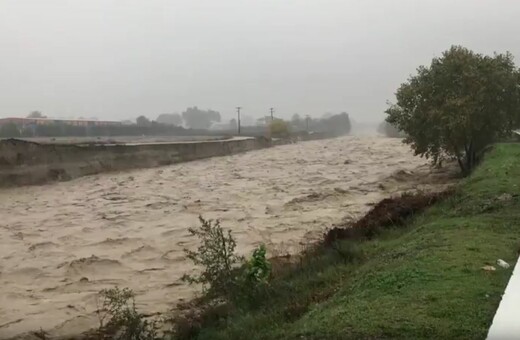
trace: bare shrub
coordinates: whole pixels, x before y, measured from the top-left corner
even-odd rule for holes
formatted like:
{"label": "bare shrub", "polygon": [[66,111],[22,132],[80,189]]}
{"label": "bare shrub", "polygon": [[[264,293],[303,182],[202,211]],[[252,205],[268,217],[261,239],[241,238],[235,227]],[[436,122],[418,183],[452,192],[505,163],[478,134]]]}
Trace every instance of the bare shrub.
{"label": "bare shrub", "polygon": [[100,324],[99,329],[99,339],[105,339],[132,340],[151,340],[158,339],[158,329],[156,321],[148,321],[136,309],[133,291],[128,288],[120,289],[117,287],[103,290],[99,293],[102,301],[101,306],[97,311]]}
{"label": "bare shrub", "polygon": [[198,237],[200,241],[197,251],[184,250],[188,258],[197,266],[203,268],[199,275],[184,275],[182,279],[191,284],[202,284],[203,292],[209,297],[222,296],[230,296],[237,281],[238,274],[236,268],[243,262],[243,258],[235,254],[236,242],[231,233],[231,231],[225,232],[220,225],[220,221],[206,220],[200,215],[199,218],[201,224],[199,228],[189,228],[189,232],[194,236]]}

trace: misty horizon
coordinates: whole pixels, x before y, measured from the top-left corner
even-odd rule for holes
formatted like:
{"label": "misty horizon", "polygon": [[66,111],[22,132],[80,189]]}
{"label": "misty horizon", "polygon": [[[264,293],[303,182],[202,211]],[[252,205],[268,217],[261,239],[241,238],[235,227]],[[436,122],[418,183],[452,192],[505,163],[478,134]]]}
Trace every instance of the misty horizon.
{"label": "misty horizon", "polygon": [[141,115],[154,119],[161,113],[180,113],[193,106],[220,111],[223,122],[235,117],[235,106],[241,106],[243,115],[256,119],[269,115],[269,107],[276,107],[275,116],[288,119],[295,113],[319,117],[326,113],[348,112],[354,121],[375,123],[383,119],[388,100],[393,102],[395,89],[420,65],[425,65],[452,45],[461,45],[484,54],[509,51],[517,58],[520,54],[517,17],[520,13],[520,3],[481,1],[370,1],[252,1],[247,3],[236,0],[206,1],[112,1],[92,0],[87,2],[59,0],[47,1],[4,0],[0,5],[0,50],[3,59],[0,68],[0,117],[24,117],[35,109],[50,117],[59,118],[95,117],[106,120],[132,120]]}

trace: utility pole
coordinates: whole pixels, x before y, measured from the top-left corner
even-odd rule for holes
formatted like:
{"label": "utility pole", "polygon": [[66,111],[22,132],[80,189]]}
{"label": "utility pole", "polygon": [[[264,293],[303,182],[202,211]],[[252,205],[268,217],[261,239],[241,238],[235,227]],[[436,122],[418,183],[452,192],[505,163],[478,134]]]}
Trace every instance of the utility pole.
{"label": "utility pole", "polygon": [[272,123],[274,121],[274,117],[273,112],[274,114],[274,108],[271,107],[269,110],[270,110],[271,120]]}
{"label": "utility pole", "polygon": [[308,114],[306,117],[306,129],[308,133],[309,131],[309,120],[310,118]]}
{"label": "utility pole", "polygon": [[237,108],[238,122],[238,135],[242,134],[241,133],[241,126],[240,113],[240,109],[241,111],[242,107],[237,107],[236,110]]}

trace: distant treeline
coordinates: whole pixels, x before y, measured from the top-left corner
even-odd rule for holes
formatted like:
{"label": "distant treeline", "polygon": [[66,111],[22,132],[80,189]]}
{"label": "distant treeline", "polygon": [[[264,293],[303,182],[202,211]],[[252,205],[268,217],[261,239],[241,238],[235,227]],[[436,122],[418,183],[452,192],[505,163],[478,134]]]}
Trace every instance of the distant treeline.
{"label": "distant treeline", "polygon": [[338,114],[327,114],[320,118],[315,118],[307,117],[303,118],[297,114],[293,115],[290,123],[292,131],[304,131],[326,133],[330,133],[336,135],[342,135],[350,133],[351,129],[351,124],[349,116],[346,112]]}
{"label": "distant treeline", "polygon": [[[197,120],[199,124],[192,123],[191,125],[203,126],[206,128],[186,128],[174,124],[151,121],[142,116],[138,118],[136,124],[79,126],[62,123],[20,126],[14,123],[10,123],[0,126],[0,138],[59,137],[87,137],[110,136],[163,136],[224,135],[236,135],[238,131],[235,126],[225,130],[208,130],[210,119],[206,118],[212,115],[217,117],[217,113],[211,110],[203,112],[194,108],[188,110],[191,114],[185,115],[188,119]],[[287,132],[284,136],[306,132],[313,132],[326,133],[332,135],[341,135],[350,133],[351,123],[347,113],[332,115],[326,115],[322,118],[314,119],[309,117],[303,118],[295,114],[290,122],[285,122]],[[261,126],[242,126],[241,135],[258,136],[270,135],[270,125]],[[277,122],[282,120],[274,118]],[[168,115],[163,115],[163,119]]]}

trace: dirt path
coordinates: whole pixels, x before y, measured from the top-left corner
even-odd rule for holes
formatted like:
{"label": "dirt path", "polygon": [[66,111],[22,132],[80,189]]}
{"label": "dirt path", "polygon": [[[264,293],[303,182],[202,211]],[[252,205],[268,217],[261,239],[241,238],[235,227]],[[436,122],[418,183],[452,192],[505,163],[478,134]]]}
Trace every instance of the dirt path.
{"label": "dirt path", "polygon": [[326,228],[346,218],[355,218],[368,210],[370,205],[396,191],[437,186],[436,175],[430,174],[424,160],[413,156],[411,151],[397,139],[347,137],[337,139],[308,142],[158,168],[86,177],[72,181],[37,187],[26,187],[0,191],[0,287],[0,339],[43,328],[52,335],[75,334],[96,325],[96,295],[99,290],[117,285],[131,287],[137,294],[138,307],[147,312],[165,312],[180,299],[192,297],[193,289],[179,282],[179,277],[193,269],[183,256],[183,247],[194,247],[196,241],[188,236],[187,227],[197,225],[199,213],[208,218],[220,218],[224,227],[232,229],[242,254],[261,242],[266,243],[271,254],[298,251],[302,243],[320,236]]}

